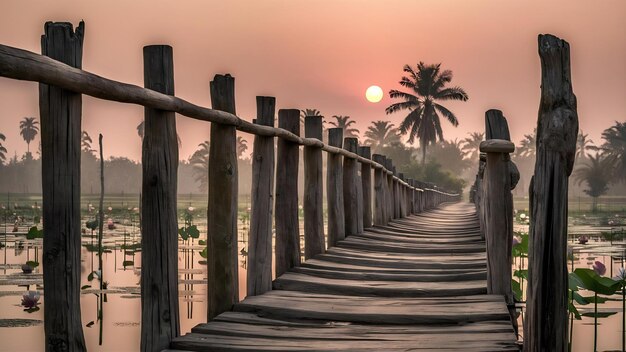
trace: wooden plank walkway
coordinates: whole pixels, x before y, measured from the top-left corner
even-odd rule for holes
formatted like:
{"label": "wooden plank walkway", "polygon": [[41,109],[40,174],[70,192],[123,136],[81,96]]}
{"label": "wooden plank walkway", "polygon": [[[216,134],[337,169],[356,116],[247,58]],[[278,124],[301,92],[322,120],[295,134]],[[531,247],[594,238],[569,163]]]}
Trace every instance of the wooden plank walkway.
{"label": "wooden plank walkway", "polygon": [[173,340],[170,351],[405,351],[412,350],[463,351],[517,351],[516,338],[503,297],[486,294],[486,261],[484,241],[480,238],[478,222],[474,206],[466,203],[456,203],[394,221],[387,226],[368,229],[363,234],[349,237],[333,248],[276,279],[273,291],[257,296],[249,297],[235,305],[232,312],[223,313],[210,322],[196,326],[190,333]]}

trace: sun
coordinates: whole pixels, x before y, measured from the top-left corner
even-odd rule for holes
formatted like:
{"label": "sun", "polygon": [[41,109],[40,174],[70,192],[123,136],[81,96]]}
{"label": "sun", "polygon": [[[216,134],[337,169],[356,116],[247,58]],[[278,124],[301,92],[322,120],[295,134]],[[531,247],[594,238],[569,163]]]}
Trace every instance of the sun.
{"label": "sun", "polygon": [[366,98],[369,102],[376,103],[380,102],[383,97],[383,91],[381,87],[374,85],[373,85],[368,88],[367,89],[365,94]]}

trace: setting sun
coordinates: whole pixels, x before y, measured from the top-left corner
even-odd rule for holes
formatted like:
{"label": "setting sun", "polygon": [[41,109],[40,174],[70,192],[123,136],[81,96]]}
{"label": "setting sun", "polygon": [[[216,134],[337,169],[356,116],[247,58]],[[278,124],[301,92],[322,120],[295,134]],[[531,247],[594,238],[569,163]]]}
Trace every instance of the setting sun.
{"label": "setting sun", "polygon": [[374,103],[380,102],[383,97],[383,91],[380,86],[372,85],[366,90],[366,94],[365,94],[368,101]]}

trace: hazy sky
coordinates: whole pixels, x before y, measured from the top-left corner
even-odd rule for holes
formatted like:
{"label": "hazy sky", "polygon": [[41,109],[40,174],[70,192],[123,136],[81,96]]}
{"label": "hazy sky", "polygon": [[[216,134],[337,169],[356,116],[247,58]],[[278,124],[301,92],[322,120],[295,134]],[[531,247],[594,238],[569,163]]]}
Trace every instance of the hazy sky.
{"label": "hazy sky", "polygon": [[[150,44],[171,44],[174,48],[176,95],[200,105],[210,106],[208,83],[215,73],[231,73],[236,79],[237,114],[249,120],[255,116],[255,95],[276,95],[278,108],[318,108],[325,116],[350,115],[356,120],[362,133],[371,120],[387,119],[397,124],[404,114],[385,115],[384,110],[392,101],[387,97],[377,104],[368,103],[363,94],[372,83],[381,86],[385,92],[398,87],[404,64],[439,63],[454,72],[453,84],[465,88],[470,98],[468,102],[445,103],[459,117],[460,125],[456,129],[444,121],[444,136],[449,139],[466,137],[469,131],[484,131],[484,111],[491,108],[502,109],[509,122],[515,143],[535,127],[539,100],[540,70],[537,43],[538,33],[551,33],[569,41],[571,47],[574,91],[578,98],[580,126],[598,143],[601,132],[616,120],[626,121],[626,0],[574,1],[393,0],[263,1],[153,0],[61,1],[2,0],[0,15],[0,43],[39,52],[44,21],[70,21],[76,25],[82,18],[86,23],[83,68],[108,78],[143,85],[142,46]],[[84,97],[83,128],[94,137],[103,132],[106,155],[125,155],[135,159],[140,158],[140,141],[135,128],[143,117],[143,108]],[[37,84],[0,78],[0,132],[6,134],[9,155],[26,151],[26,144],[19,135],[18,122],[25,116],[39,116]],[[178,117],[178,128],[182,141],[181,158],[187,158],[209,134],[209,124]]]}

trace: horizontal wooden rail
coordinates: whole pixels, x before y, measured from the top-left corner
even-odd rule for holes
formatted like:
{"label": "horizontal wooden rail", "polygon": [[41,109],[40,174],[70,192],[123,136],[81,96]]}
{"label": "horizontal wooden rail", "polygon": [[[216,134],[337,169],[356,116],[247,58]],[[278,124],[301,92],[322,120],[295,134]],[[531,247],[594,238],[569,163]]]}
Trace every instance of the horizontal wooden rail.
{"label": "horizontal wooden rail", "polygon": [[[420,191],[425,190],[410,185],[396,176],[382,165],[341,148],[330,146],[315,138],[303,138],[281,128],[254,124],[230,113],[199,106],[177,97],[160,93],[152,90],[135,85],[111,80],[83,70],[75,68],[52,59],[29,51],[0,44],[0,76],[13,79],[37,82],[56,86],[67,90],[105,100],[141,105],[145,107],[174,112],[194,119],[226,125],[231,125],[240,131],[264,137],[277,137],[304,146],[320,148],[329,153],[338,154],[343,156],[371,166],[376,169],[381,169],[388,174],[392,175],[393,179],[406,187]],[[439,190],[426,189],[430,191],[449,196],[457,196],[458,194],[444,192]]]}

